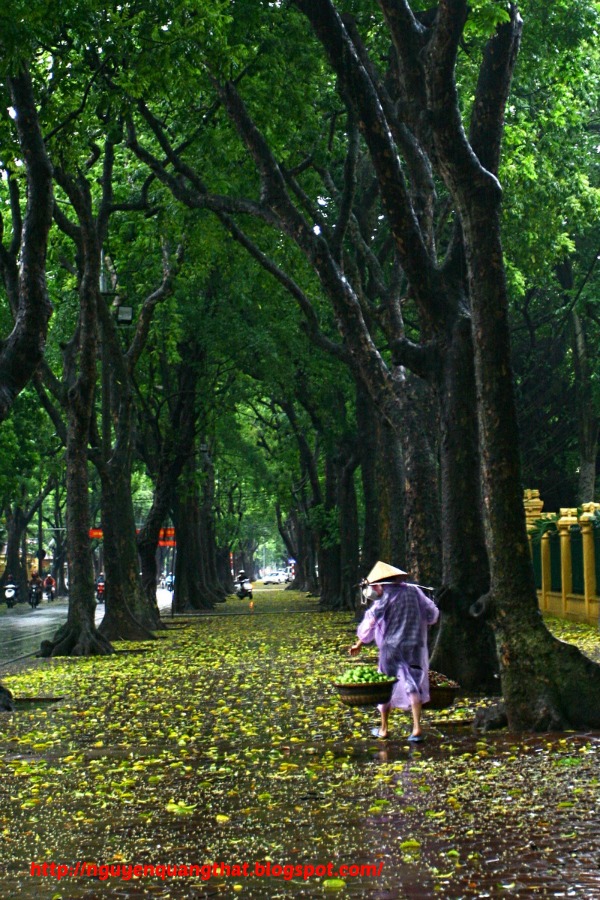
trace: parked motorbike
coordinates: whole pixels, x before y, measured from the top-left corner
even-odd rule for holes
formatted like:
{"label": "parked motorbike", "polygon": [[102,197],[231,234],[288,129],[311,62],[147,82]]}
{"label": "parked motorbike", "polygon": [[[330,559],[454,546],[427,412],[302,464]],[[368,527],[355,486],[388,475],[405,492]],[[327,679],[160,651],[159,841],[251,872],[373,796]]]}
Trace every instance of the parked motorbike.
{"label": "parked motorbike", "polygon": [[8,608],[12,608],[16,605],[18,598],[18,586],[11,582],[10,582],[5,585],[4,591],[4,595]]}
{"label": "parked motorbike", "polygon": [[105,583],[101,581],[96,584],[96,599],[98,604],[104,603]]}
{"label": "parked motorbike", "polygon": [[29,590],[28,601],[32,609],[36,609],[40,603],[42,598],[42,590],[40,585],[36,584],[31,584]]}
{"label": "parked motorbike", "polygon": [[236,596],[242,599],[247,598],[252,599],[253,593],[253,588],[252,584],[248,578],[245,578],[235,583],[237,584],[236,591]]}

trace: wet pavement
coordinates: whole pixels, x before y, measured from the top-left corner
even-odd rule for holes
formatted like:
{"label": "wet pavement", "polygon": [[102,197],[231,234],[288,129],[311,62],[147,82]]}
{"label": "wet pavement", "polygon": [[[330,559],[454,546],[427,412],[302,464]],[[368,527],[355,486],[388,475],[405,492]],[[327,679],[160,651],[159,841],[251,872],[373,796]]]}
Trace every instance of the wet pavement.
{"label": "wet pavement", "polygon": [[[42,640],[51,638],[59,627],[67,621],[68,607],[68,598],[59,598],[50,603],[45,600],[33,611],[27,603],[21,603],[9,610],[4,603],[0,605],[0,662],[5,663],[37,652]],[[157,592],[158,605],[163,615],[169,615],[171,607],[171,592],[160,588]],[[100,623],[104,614],[104,605],[98,605],[96,609],[96,625]]]}

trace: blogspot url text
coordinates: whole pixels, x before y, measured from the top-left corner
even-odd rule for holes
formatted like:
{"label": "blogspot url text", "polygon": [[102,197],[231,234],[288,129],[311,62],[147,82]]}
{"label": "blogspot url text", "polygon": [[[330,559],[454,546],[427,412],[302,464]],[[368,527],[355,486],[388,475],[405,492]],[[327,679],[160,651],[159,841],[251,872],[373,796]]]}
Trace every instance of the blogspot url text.
{"label": "blogspot url text", "polygon": [[74,866],[52,862],[31,862],[29,874],[33,877],[50,877],[59,881],[66,877],[92,877],[101,880],[116,878],[124,881],[147,878],[158,878],[162,880],[182,878],[195,878],[206,882],[212,878],[243,878],[254,877],[279,878],[288,881],[295,879],[330,878],[380,877],[383,871],[383,860],[377,864],[342,864],[335,867],[333,863],[311,864],[279,864],[268,861],[262,862],[229,864],[222,862],[199,864],[100,864],[79,860]]}

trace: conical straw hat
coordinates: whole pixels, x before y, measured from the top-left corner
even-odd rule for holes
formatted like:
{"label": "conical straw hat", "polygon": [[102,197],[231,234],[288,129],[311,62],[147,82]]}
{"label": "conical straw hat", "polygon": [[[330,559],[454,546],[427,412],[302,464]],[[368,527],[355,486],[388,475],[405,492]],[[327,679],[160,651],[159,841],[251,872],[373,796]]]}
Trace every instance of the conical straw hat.
{"label": "conical straw hat", "polygon": [[366,579],[368,583],[372,583],[399,576],[407,575],[409,573],[381,561],[378,561],[368,575]]}

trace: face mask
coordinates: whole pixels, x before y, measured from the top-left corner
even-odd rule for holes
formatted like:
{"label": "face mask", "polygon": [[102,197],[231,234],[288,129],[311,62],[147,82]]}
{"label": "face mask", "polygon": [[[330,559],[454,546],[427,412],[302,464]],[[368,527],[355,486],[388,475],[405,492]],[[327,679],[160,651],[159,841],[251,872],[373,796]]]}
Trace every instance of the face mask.
{"label": "face mask", "polygon": [[374,586],[368,584],[362,591],[365,602],[370,602],[379,598],[379,593]]}

